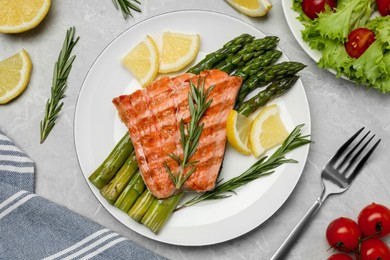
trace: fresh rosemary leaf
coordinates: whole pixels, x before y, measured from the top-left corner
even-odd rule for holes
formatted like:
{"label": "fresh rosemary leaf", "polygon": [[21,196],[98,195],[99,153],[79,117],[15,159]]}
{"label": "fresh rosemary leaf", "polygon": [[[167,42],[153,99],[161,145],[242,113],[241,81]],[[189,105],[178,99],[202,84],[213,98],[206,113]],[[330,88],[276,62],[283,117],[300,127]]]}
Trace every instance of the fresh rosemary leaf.
{"label": "fresh rosemary leaf", "polygon": [[204,193],[189,200],[177,208],[176,210],[196,204],[203,201],[227,198],[231,196],[229,193],[235,193],[235,189],[236,189],[256,179],[273,173],[275,168],[285,163],[296,163],[296,160],[285,158],[285,155],[289,152],[295,149],[311,142],[308,135],[304,136],[301,135],[301,129],[304,125],[302,124],[295,127],[294,129],[278,149],[269,157],[266,156],[261,158],[242,174],[227,181],[220,180],[218,181],[215,189]]}
{"label": "fresh rosemary leaf", "polygon": [[[207,101],[207,96],[214,87],[215,85],[209,87],[205,93],[204,88],[205,79],[203,78],[198,81],[198,85],[197,87],[190,81],[190,90],[188,95],[189,107],[191,117],[191,121],[186,126],[182,119],[179,126],[180,132],[180,140],[183,151],[183,158],[179,158],[176,154],[170,154],[169,156],[179,163],[179,168],[177,172],[173,173],[166,162],[163,163],[170,177],[178,190],[189,176],[195,171],[197,162],[191,162],[189,161],[196,151],[203,128],[205,124],[198,124],[207,109],[211,104],[212,100]],[[186,173],[185,173],[190,165],[192,168]]]}
{"label": "fresh rosemary leaf", "polygon": [[75,59],[75,56],[70,57],[73,48],[79,40],[78,36],[75,40],[75,27],[72,27],[67,30],[65,39],[61,50],[58,59],[55,64],[53,74],[51,90],[51,97],[47,100],[45,108],[45,114],[44,118],[40,123],[40,143],[43,143],[53,128],[60,112],[61,112],[63,106],[63,102],[59,102],[65,97],[65,92],[67,88],[67,80],[72,67],[72,64]]}
{"label": "fresh rosemary leaf", "polygon": [[131,10],[138,12],[141,12],[141,10],[138,6],[142,4],[137,0],[112,0],[114,5],[117,8],[115,9],[120,9],[125,20],[128,16],[132,16]]}

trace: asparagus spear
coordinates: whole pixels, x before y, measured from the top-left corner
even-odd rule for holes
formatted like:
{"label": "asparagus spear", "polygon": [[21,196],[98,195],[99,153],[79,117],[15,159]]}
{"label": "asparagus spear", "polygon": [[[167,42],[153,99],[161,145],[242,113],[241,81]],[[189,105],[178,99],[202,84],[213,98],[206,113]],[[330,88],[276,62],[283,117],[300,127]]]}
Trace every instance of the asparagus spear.
{"label": "asparagus spear", "polygon": [[254,40],[254,41],[246,45],[239,51],[235,54],[227,58],[215,67],[215,68],[229,73],[233,72],[235,68],[242,66],[247,62],[251,60],[253,57],[257,57],[269,50],[270,50],[276,47],[279,41],[279,38],[275,36],[266,36],[266,37]]}
{"label": "asparagus spear", "polygon": [[240,104],[237,110],[237,112],[243,115],[248,116],[253,112],[270,101],[270,100],[275,98],[279,96],[285,92],[292,87],[299,77],[299,76],[294,75],[292,76],[288,76],[273,82],[264,90],[260,92],[256,95],[250,99]]}
{"label": "asparagus spear", "polygon": [[133,151],[124,164],[120,169],[112,180],[100,190],[101,193],[104,198],[111,204],[113,204],[118,197],[129,182],[133,175],[137,172],[138,168],[138,165],[136,157],[134,151]]}
{"label": "asparagus spear", "polygon": [[145,189],[145,185],[142,178],[141,173],[138,171],[133,177],[117,199],[114,205],[123,211],[127,213],[130,209],[139,196],[142,194]]}
{"label": "asparagus spear", "polygon": [[179,202],[182,199],[184,192],[177,194],[165,199],[157,199],[153,202],[148,210],[140,222],[157,234],[165,224],[171,215],[173,211],[177,206]]}
{"label": "asparagus spear", "polygon": [[140,222],[143,217],[153,202],[153,201],[157,200],[157,198],[153,196],[153,194],[147,189],[145,189],[141,196],[140,196],[131,208],[128,214],[131,218],[138,222]]}
{"label": "asparagus spear", "polygon": [[241,103],[250,92],[259,87],[265,86],[273,80],[280,79],[288,75],[293,75],[301,70],[306,66],[301,63],[297,62],[283,62],[273,65],[269,66],[266,68],[258,72],[252,76],[245,80],[240,89],[237,99],[237,103]]}
{"label": "asparagus spear", "polygon": [[247,44],[253,41],[254,37],[248,34],[243,34],[239,36],[228,42],[220,49],[214,52],[209,54],[202,60],[197,64],[188,70],[187,72],[197,74],[199,74],[201,71],[206,70],[213,68],[216,64],[230,55],[235,53],[241,49]]}
{"label": "asparagus spear", "polygon": [[267,66],[275,62],[282,54],[282,52],[278,50],[269,50],[263,54],[253,59],[248,63],[244,66],[236,70],[232,75],[241,77],[244,80],[249,77],[253,75],[257,72],[263,69]]}
{"label": "asparagus spear", "polygon": [[134,150],[129,134],[127,132],[122,138],[113,149],[106,159],[103,162],[90,176],[89,179],[99,190],[101,189],[112,179],[119,169],[124,163],[129,156]]}

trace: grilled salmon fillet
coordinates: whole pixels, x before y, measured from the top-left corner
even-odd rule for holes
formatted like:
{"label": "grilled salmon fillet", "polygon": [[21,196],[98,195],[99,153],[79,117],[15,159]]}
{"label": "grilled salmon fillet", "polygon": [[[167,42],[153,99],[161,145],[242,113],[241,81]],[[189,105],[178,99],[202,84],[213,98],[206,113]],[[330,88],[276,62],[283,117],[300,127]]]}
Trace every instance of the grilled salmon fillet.
{"label": "grilled salmon fillet", "polygon": [[138,90],[129,95],[122,95],[113,99],[114,104],[122,121],[127,127],[132,140],[142,176],[147,187],[153,195],[159,198],[166,198],[178,192],[164,165],[164,161],[173,173],[179,169],[179,164],[168,155],[173,153],[181,157],[183,153],[180,141],[180,133],[179,126],[182,118],[186,124],[191,121],[188,103],[188,94],[191,82],[198,87],[199,80],[204,80],[205,90],[214,85],[207,98],[213,101],[202,117],[200,124],[204,122],[204,127],[200,137],[198,147],[190,161],[198,161],[195,170],[184,183],[181,189],[201,192],[212,190],[215,186],[224,155],[226,143],[226,124],[228,113],[233,108],[235,100],[242,82],[241,78],[229,75],[219,70],[209,70],[197,75],[187,73],[174,77],[163,77],[153,82],[144,89]]}

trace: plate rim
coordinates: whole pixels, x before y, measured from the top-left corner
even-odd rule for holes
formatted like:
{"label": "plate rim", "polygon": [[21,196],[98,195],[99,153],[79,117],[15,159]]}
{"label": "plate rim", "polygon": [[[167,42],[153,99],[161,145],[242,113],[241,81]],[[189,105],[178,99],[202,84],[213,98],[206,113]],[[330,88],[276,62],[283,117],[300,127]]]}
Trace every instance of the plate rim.
{"label": "plate rim", "polygon": [[[110,47],[114,42],[124,34],[136,26],[149,20],[168,15],[173,15],[177,13],[198,13],[196,12],[205,13],[211,15],[219,15],[243,24],[264,35],[266,35],[263,32],[254,26],[236,17],[224,13],[213,11],[194,9],[188,9],[186,10],[179,10],[166,12],[155,15],[153,15],[135,23],[120,33],[111,40],[107,44],[101,51],[90,66],[84,77],[76,99],[73,121],[73,140],[78,164],[84,180],[99,203],[114,219],[138,234],[153,240],[168,244],[188,246],[198,246],[218,244],[241,236],[249,232],[258,227],[271,217],[281,208],[291,195],[302,175],[303,171],[308,159],[308,155],[310,147],[310,144],[309,144],[299,149],[304,149],[304,161],[299,163],[299,176],[289,190],[287,191],[288,195],[284,198],[282,203],[263,221],[244,231],[231,237],[220,239],[217,241],[204,243],[198,242],[189,242],[185,243],[162,240],[142,233],[138,230],[136,230],[128,226],[113,213],[111,209],[107,208],[103,199],[96,194],[100,192],[94,192],[95,187],[89,182],[87,177],[84,173],[81,165],[82,165],[77,147],[77,127],[76,125],[78,109],[80,98],[85,87],[84,87],[89,75],[99,59]],[[300,79],[298,79],[302,85],[303,97],[305,104],[308,121],[305,125],[306,132],[310,135],[311,133],[311,116],[309,104],[306,92]],[[116,208],[111,205],[115,212]],[[288,60],[290,60],[286,54],[284,53]],[[241,215],[242,212],[236,213]]]}
{"label": "plate rim", "polygon": [[[303,40],[301,36],[301,30],[295,30],[295,29],[293,25],[298,25],[299,28],[300,26],[303,31],[304,27],[297,19],[299,13],[292,9],[292,0],[282,0],[281,2],[284,16],[290,31],[302,49],[314,62],[318,63],[321,57],[321,53],[319,51],[311,49],[308,44],[304,41]],[[296,14],[296,17],[292,17],[292,19],[290,19],[292,15],[292,14]]]}

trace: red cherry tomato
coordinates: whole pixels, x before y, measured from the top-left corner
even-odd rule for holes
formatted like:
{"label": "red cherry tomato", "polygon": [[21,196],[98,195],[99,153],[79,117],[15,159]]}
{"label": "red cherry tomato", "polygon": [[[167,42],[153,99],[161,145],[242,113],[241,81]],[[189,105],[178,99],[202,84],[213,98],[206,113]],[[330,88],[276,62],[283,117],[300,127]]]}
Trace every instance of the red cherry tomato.
{"label": "red cherry tomato", "polygon": [[361,260],[378,260],[376,259],[386,260],[390,259],[390,250],[386,243],[381,240],[377,239],[369,239],[364,241],[363,241],[361,245],[360,254]]}
{"label": "red cherry tomato", "polygon": [[353,260],[353,258],[345,254],[335,254],[331,256],[326,260]]}
{"label": "red cherry tomato", "polygon": [[378,10],[382,16],[385,16],[390,15],[390,0],[376,0]]}
{"label": "red cherry tomato", "polygon": [[378,238],[386,236],[390,234],[390,209],[385,206],[380,204],[373,203],[363,208],[358,217],[358,225],[360,229],[364,236],[368,236],[372,235],[377,232],[380,231],[374,238]]}
{"label": "red cherry tomato", "polygon": [[345,217],[341,217],[332,221],[328,226],[326,232],[326,237],[329,245],[341,251],[349,252],[351,251],[347,249],[357,249],[359,242],[359,238],[361,237],[361,233],[357,224],[354,220]]}
{"label": "red cherry tomato", "polygon": [[302,3],[302,9],[305,14],[312,20],[318,17],[318,13],[325,11],[325,4],[329,6],[332,10],[337,6],[337,0],[303,0]]}
{"label": "red cherry tomato", "polygon": [[349,56],[353,58],[359,58],[368,48],[375,40],[375,33],[370,30],[366,28],[358,28],[349,33],[348,39],[345,45],[346,50]]}

